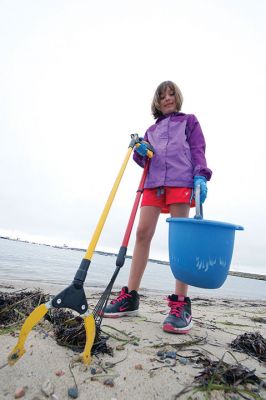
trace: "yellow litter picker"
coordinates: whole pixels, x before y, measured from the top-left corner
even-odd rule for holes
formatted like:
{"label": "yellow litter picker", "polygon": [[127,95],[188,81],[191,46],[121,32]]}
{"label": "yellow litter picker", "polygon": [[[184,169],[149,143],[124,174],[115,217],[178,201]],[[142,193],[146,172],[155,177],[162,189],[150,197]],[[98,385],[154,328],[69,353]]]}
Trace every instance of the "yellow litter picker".
{"label": "yellow litter picker", "polygon": [[[124,160],[108,198],[93,235],[91,241],[71,284],[52,299],[46,303],[40,305],[32,311],[25,321],[21,329],[17,343],[9,355],[8,360],[9,365],[14,365],[23,355],[26,351],[24,345],[28,335],[33,328],[46,314],[52,308],[68,308],[78,312],[84,321],[86,336],[86,342],[84,350],[81,357],[84,364],[90,364],[91,358],[91,349],[94,343],[96,332],[96,328],[94,315],[89,313],[87,300],[85,295],[84,284],[91,261],[92,256],[96,247],[97,243],[110,209],[116,193],[125,170],[133,148],[140,145],[141,141],[137,134],[132,134],[127,153]],[[150,149],[147,154],[149,158],[152,157],[153,153]]]}

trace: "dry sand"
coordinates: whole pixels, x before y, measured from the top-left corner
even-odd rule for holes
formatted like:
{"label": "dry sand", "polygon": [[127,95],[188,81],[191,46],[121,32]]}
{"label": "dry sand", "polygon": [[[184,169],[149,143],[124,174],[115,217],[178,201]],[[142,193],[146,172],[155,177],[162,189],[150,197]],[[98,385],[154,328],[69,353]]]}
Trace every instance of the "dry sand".
{"label": "dry sand", "polygon": [[[141,291],[141,304],[139,317],[118,319],[104,319],[102,323],[103,331],[112,335],[108,341],[114,352],[113,357],[109,355],[93,356],[91,365],[87,367],[77,361],[77,354],[65,347],[60,346],[55,342],[48,321],[42,322],[30,333],[26,343],[26,354],[12,367],[6,365],[8,354],[16,343],[17,337],[7,334],[0,336],[0,399],[14,399],[16,390],[21,387],[25,387],[25,395],[21,398],[29,400],[54,399],[68,399],[68,388],[75,387],[75,380],[78,388],[78,399],[102,400],[143,399],[166,399],[173,400],[180,391],[190,385],[195,385],[193,378],[203,370],[203,366],[197,363],[198,359],[208,356],[212,361],[222,359],[231,364],[236,364],[236,360],[251,370],[255,369],[258,376],[266,381],[265,363],[260,363],[256,358],[234,351],[229,346],[233,339],[246,332],[259,332],[265,339],[266,335],[266,303],[249,300],[197,298],[192,298],[194,327],[189,335],[176,335],[164,333],[160,327],[169,309],[161,293]],[[45,293],[56,294],[63,288],[55,286],[31,282],[16,282],[13,288],[42,289]],[[86,294],[90,305],[95,305],[101,293],[98,289],[87,289]],[[204,399],[206,394],[190,392],[182,395],[180,399]],[[209,398],[214,399],[230,398],[221,391],[212,391]],[[169,358],[161,359],[157,352],[176,352],[176,359]],[[0,291],[10,291],[10,282],[0,281]],[[45,395],[42,390],[46,387],[52,391],[50,397]],[[266,399],[266,390],[261,388],[260,397]],[[119,338],[129,341],[129,343],[122,342]],[[236,393],[234,399],[240,399]]]}

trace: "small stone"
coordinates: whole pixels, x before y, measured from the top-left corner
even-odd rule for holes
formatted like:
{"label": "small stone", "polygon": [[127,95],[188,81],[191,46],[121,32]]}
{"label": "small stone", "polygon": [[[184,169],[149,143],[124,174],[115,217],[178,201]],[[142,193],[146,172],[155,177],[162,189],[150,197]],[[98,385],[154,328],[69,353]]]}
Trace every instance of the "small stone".
{"label": "small stone", "polygon": [[105,363],[105,367],[107,368],[111,368],[115,365],[111,362],[107,361]]}
{"label": "small stone", "polygon": [[47,397],[51,396],[54,392],[54,387],[53,383],[49,380],[46,380],[43,384],[41,388],[41,390],[46,397]]}
{"label": "small stone", "polygon": [[17,399],[21,398],[25,395],[26,391],[26,387],[20,387],[16,389],[15,392],[15,396],[14,394],[15,399]]}
{"label": "small stone", "polygon": [[170,351],[165,353],[165,357],[173,359],[176,359],[177,353],[176,352],[172,352]]}
{"label": "small stone", "polygon": [[94,375],[96,374],[96,368],[92,367],[91,367],[90,371],[91,369],[91,374]]}
{"label": "small stone", "polygon": [[188,363],[188,359],[183,357],[181,357],[180,356],[179,361],[182,365],[187,365]]}
{"label": "small stone", "polygon": [[59,377],[64,375],[66,373],[62,370],[56,370],[55,373],[56,376],[60,376]]}
{"label": "small stone", "polygon": [[59,400],[59,397],[57,395],[53,394],[52,393],[51,400]]}
{"label": "small stone", "polygon": [[121,351],[125,349],[125,346],[121,345],[117,345],[116,348],[117,351]]}
{"label": "small stone", "polygon": [[161,359],[159,360],[164,360],[166,357],[166,352],[162,351],[158,351],[157,354],[157,356]]}
{"label": "small stone", "polygon": [[135,367],[136,370],[143,370],[143,368],[142,364],[136,364]]}
{"label": "small stone", "polygon": [[77,387],[72,387],[68,389],[68,396],[75,399],[78,397],[78,391]]}
{"label": "small stone", "polygon": [[112,379],[107,379],[103,382],[104,384],[105,385],[110,387],[114,387],[114,380]]}

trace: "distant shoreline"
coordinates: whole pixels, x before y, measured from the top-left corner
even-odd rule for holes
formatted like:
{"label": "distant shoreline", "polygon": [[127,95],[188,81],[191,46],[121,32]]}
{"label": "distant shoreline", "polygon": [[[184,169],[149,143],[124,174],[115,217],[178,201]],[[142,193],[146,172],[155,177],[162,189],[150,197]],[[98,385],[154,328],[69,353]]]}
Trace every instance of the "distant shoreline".
{"label": "distant shoreline", "polygon": [[[86,249],[80,248],[70,247],[66,245],[61,246],[55,245],[49,245],[49,244],[33,242],[16,238],[12,238],[5,236],[0,236],[0,239],[15,241],[32,244],[35,245],[41,245],[58,249],[70,250],[86,252]],[[244,278],[260,280],[266,281],[266,275],[255,274],[251,273],[233,271],[229,271],[228,275]],[[100,255],[107,256],[117,256],[117,253],[106,252],[102,251],[95,251],[95,253]],[[151,262],[164,265],[169,265],[169,262],[155,259],[150,259],[147,261]],[[131,259],[132,257],[126,255],[126,258]]]}

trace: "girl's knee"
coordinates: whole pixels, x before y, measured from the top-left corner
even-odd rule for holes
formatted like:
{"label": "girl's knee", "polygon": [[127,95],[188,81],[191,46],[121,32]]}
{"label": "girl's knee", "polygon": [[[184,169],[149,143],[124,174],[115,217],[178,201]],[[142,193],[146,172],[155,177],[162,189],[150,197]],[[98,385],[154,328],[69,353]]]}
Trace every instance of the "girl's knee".
{"label": "girl's knee", "polygon": [[142,242],[150,242],[152,238],[154,233],[150,228],[151,227],[144,227],[140,226],[137,228],[136,235],[137,241]]}

